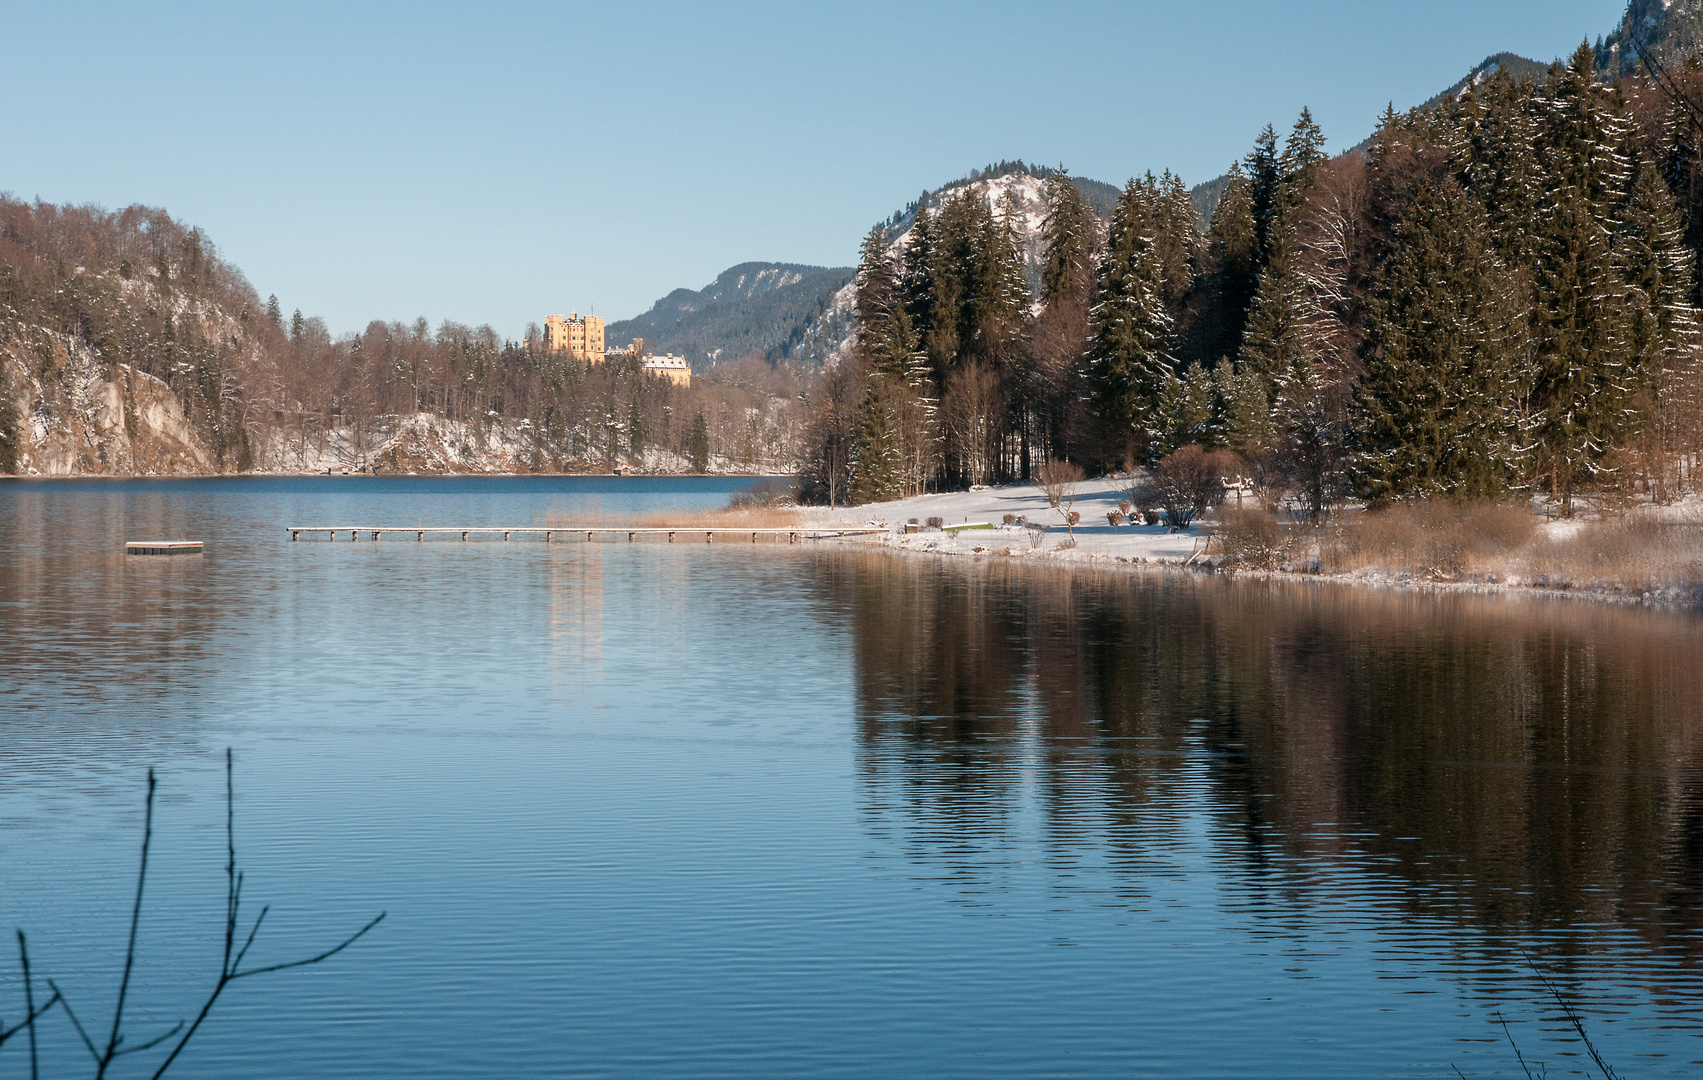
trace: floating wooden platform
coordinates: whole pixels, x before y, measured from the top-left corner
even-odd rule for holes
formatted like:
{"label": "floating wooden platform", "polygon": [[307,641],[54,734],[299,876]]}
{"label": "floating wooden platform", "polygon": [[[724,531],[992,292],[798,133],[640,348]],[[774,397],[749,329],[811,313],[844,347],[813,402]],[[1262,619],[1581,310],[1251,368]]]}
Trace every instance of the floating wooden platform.
{"label": "floating wooden platform", "polygon": [[500,534],[503,541],[529,537],[549,543],[560,537],[565,540],[581,537],[589,543],[597,536],[614,537],[625,536],[630,543],[642,536],[665,536],[672,544],[677,535],[695,542],[699,536],[708,544],[717,537],[747,539],[752,543],[765,536],[791,543],[804,539],[812,540],[883,533],[885,529],[835,529],[792,527],[745,528],[680,526],[641,527],[559,525],[519,527],[286,526],[292,541],[299,541],[303,534],[324,534],[333,541],[346,532],[350,541],[360,541],[365,533],[373,541],[379,541],[384,534],[411,536],[419,543],[428,537],[457,536],[462,542],[474,537],[493,537]]}
{"label": "floating wooden platform", "polygon": [[126,555],[165,555],[202,554],[204,546],[203,541],[130,541],[125,544]]}

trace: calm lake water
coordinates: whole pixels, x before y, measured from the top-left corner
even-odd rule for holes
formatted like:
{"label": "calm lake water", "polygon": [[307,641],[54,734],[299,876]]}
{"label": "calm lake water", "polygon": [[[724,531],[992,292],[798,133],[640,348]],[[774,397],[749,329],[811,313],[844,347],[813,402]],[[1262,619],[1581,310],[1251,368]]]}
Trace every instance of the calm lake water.
{"label": "calm lake water", "polygon": [[[141,932],[132,1042],[190,1014],[217,971],[223,916],[223,751],[235,748],[237,839],[248,905],[273,905],[252,956],[265,964],[313,953],[385,910],[373,934],[323,965],[234,985],[172,1074],[188,1077],[1452,1076],[1522,1076],[1497,1017],[1552,1077],[1587,1068],[1582,1048],[1537,973],[1577,1003],[1592,1038],[1624,1077],[1697,1075],[1703,1066],[1703,624],[1696,617],[1564,602],[1458,597],[902,558],[805,544],[288,542],[286,523],[528,524],[723,504],[743,480],[318,478],[0,484],[0,928],[29,930],[35,964],[103,1032],[122,960],[148,766],[160,771],[155,852]],[[42,1029],[49,1077],[88,1071],[71,1027],[59,1013]],[[203,557],[125,558],[127,538],[205,539]],[[23,1007],[15,962],[0,948],[0,1017]],[[28,1068],[19,1040],[0,1049],[0,1076]],[[142,1054],[115,1075],[147,1075]]]}

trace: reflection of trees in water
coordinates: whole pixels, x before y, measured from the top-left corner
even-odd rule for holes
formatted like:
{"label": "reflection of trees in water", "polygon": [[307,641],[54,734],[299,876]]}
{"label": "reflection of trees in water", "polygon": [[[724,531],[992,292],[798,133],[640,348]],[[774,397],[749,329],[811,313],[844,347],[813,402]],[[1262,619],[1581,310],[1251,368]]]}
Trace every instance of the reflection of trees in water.
{"label": "reflection of trees in water", "polygon": [[1620,924],[1654,944],[1694,951],[1703,871],[1703,625],[1687,617],[1576,604],[1205,579],[1038,571],[995,561],[976,565],[907,559],[850,557],[823,561],[855,637],[866,783],[910,848],[966,874],[992,863],[1028,827],[1052,860],[1102,859],[1132,872],[1162,869],[1186,814],[1207,811],[1217,828],[1211,843],[1249,887],[1291,889],[1351,866],[1372,883],[1400,879],[1378,902],[1493,929],[1577,932],[1585,950],[1592,925]]}
{"label": "reflection of trees in water", "polygon": [[148,498],[75,499],[19,485],[0,493],[0,746],[5,752],[8,788],[50,787],[90,770],[121,776],[166,754],[201,750],[200,733],[181,723],[160,731],[159,716],[173,709],[195,673],[215,666],[220,623],[229,614],[205,585],[206,565],[201,556],[125,556],[121,544],[130,521],[140,521],[136,535],[165,538],[179,534],[170,524],[187,516],[182,499],[163,492]]}

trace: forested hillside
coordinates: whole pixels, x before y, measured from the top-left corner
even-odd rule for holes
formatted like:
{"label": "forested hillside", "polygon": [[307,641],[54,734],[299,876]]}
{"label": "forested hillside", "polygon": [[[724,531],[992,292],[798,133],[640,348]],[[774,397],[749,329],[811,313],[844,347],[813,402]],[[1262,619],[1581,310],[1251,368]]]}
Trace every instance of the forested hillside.
{"label": "forested hillside", "polygon": [[156,209],[133,207],[116,212],[0,199],[0,472],[32,474],[229,472],[250,470],[521,471],[602,468],[624,464],[675,471],[691,468],[786,469],[795,462],[799,407],[796,371],[784,366],[738,364],[685,390],[626,361],[589,365],[541,349],[536,337],[505,341],[488,326],[370,323],[362,332],[334,338],[319,319],[284,313],[275,298],[262,302],[238,270],[221,260],[209,238]]}
{"label": "forested hillside", "polygon": [[1599,70],[1617,78],[1635,75],[1641,65],[1680,66],[1703,51],[1703,0],[1631,0],[1620,23],[1606,39],[1597,39],[1596,58]]}
{"label": "forested hillside", "polygon": [[1069,459],[1096,470],[1151,463],[1189,445],[1230,450],[1267,498],[1316,519],[1338,500],[1543,493],[1565,515],[1579,495],[1667,500],[1688,488],[1703,438],[1696,283],[1703,228],[1701,70],[1600,81],[1596,50],[1588,45],[1535,81],[1501,69],[1434,107],[1384,115],[1368,150],[1327,158],[1322,135],[1305,111],[1284,139],[1268,127],[1231,175],[1204,236],[1181,185],[1147,178],[1128,183],[1106,227],[1061,176],[1046,180],[1041,284],[1030,293],[1013,212],[964,195],[922,215],[901,245],[879,225],[866,240],[857,279],[855,349],[819,392],[807,478],[822,498],[860,501],[1027,475],[1037,458]]}

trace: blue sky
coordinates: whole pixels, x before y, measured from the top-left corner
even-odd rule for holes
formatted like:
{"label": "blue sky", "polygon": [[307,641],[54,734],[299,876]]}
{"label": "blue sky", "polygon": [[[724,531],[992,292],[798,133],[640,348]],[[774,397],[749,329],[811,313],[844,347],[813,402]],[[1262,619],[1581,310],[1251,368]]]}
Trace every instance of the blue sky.
{"label": "blue sky", "polygon": [[1613,29],[1625,0],[1215,0],[1110,3],[762,4],[755,3],[118,5],[6,1],[0,11],[9,46],[0,119],[0,192],[54,202],[157,205],[202,228],[260,291],[348,332],[374,318],[489,323],[508,336],[558,310],[627,318],[676,286],[701,287],[727,266],[750,259],[848,265],[864,231],[922,192],[1003,157],[1057,165],[1109,183],[1169,167],[1191,184],[1224,172],[1269,121],[1282,131],[1307,104],[1338,151],[1366,136],[1386,101],[1407,108],[1442,89],[1487,55],[1504,49],[1547,60]]}

